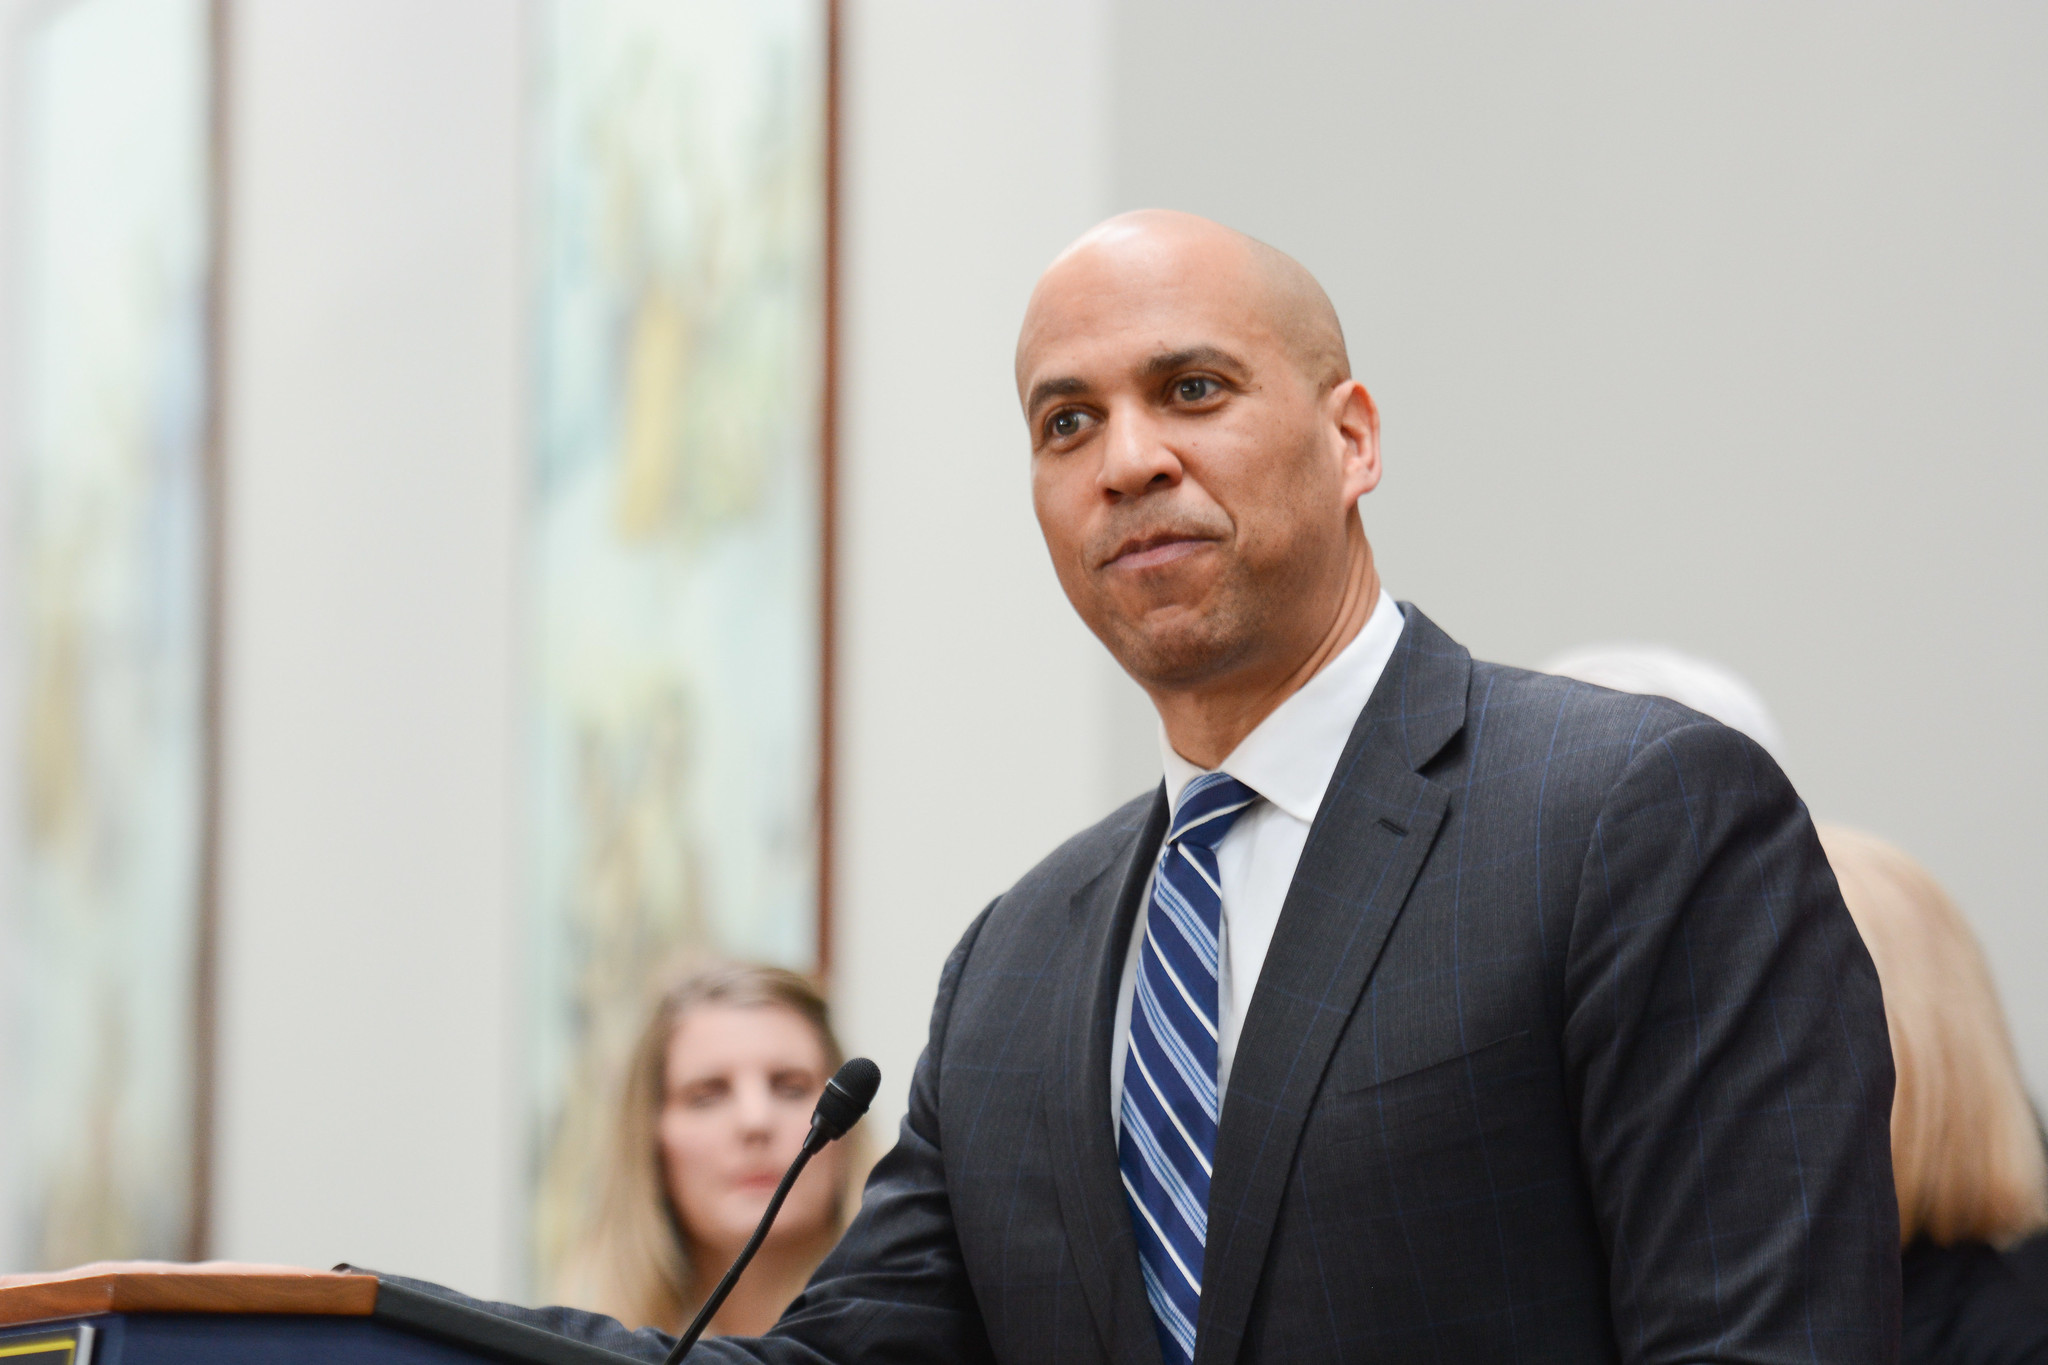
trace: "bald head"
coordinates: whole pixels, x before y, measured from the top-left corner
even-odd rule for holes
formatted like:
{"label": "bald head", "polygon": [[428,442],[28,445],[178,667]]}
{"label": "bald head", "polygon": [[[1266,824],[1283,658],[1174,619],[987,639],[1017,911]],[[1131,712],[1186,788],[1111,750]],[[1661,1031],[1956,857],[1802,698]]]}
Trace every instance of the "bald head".
{"label": "bald head", "polygon": [[1314,388],[1324,391],[1351,376],[1340,320],[1324,289],[1307,269],[1282,251],[1238,231],[1193,214],[1151,208],[1118,215],[1089,230],[1062,252],[1043,274],[1033,294],[1018,341],[1017,374],[1021,392],[1025,379],[1027,350],[1047,322],[1045,315],[1075,289],[1098,294],[1108,285],[1135,304],[1150,287],[1203,292],[1236,311],[1247,322],[1271,333]]}

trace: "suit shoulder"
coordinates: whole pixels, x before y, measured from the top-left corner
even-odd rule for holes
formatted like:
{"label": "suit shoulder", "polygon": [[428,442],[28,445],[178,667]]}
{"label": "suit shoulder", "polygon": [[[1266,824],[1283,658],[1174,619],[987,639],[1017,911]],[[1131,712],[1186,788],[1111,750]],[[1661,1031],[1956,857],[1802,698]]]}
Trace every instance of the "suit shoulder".
{"label": "suit shoulder", "polygon": [[1477,740],[1476,761],[1489,768],[1541,762],[1555,779],[1585,784],[1588,795],[1605,794],[1651,754],[1678,752],[1698,763],[1727,763],[1780,778],[1775,762],[1754,739],[1676,701],[1660,696],[1622,692],[1573,679],[1500,664],[1475,661],[1471,697]]}
{"label": "suit shoulder", "polygon": [[963,942],[960,966],[968,994],[974,994],[973,983],[1016,970],[1018,962],[1041,960],[1050,944],[1064,941],[1078,914],[1085,917],[1091,898],[1078,894],[1116,873],[1153,818],[1155,804],[1164,805],[1158,789],[1130,801],[1062,843],[988,905],[976,923],[972,944]]}
{"label": "suit shoulder", "polygon": [[1143,831],[1155,802],[1161,798],[1157,787],[1123,804],[1102,819],[1064,841],[1002,894],[993,908],[994,916],[1003,916],[1006,908],[1036,905],[1055,898],[1062,902],[1100,873],[1131,847],[1132,841]]}

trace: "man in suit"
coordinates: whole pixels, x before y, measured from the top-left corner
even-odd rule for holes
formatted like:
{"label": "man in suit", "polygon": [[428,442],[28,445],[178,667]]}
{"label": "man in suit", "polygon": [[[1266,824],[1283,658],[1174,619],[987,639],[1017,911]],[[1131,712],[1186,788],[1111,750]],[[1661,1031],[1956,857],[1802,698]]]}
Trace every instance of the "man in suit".
{"label": "man in suit", "polygon": [[[1380,478],[1376,415],[1321,288],[1273,249],[1185,214],[1139,213],[1104,223],[1053,263],[1032,297],[1016,356],[1038,516],[1061,583],[1076,609],[1157,705],[1166,780],[1054,852],[976,918],[946,964],[898,1145],[877,1167],[853,1228],[770,1338],[700,1346],[706,1360],[923,1362],[1890,1361],[1896,1357],[1899,1259],[1887,1137],[1893,1075],[1877,982],[1796,794],[1756,743],[1681,706],[1481,662],[1381,587],[1356,504]],[[664,1344],[553,1313],[545,1323],[649,1354]]]}

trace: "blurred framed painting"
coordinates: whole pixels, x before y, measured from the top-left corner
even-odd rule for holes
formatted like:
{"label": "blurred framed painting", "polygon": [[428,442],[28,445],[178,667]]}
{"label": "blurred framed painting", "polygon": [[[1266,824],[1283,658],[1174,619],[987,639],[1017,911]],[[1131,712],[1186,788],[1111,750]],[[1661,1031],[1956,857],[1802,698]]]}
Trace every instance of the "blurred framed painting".
{"label": "blurred framed painting", "polygon": [[543,1295],[596,1214],[621,1066],[666,971],[691,957],[740,959],[821,972],[828,947],[831,388],[831,92],[833,9],[822,0],[548,0],[537,7],[532,133],[533,369],[527,568],[528,980],[534,1271]]}
{"label": "blurred framed painting", "polygon": [[207,958],[211,727],[214,98],[214,16],[207,0],[66,0],[35,7],[16,44],[9,406],[6,427],[11,654],[10,792],[5,925],[10,1047],[4,1063],[9,1261],[44,1269],[104,1258],[195,1256],[204,1244],[208,1029],[202,975]]}

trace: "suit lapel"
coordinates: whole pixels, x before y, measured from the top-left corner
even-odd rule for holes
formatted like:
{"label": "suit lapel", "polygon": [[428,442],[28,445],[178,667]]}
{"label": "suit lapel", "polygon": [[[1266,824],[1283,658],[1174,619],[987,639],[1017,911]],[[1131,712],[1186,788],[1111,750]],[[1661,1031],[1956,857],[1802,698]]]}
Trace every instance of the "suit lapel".
{"label": "suit lapel", "polygon": [[1354,728],[1311,829],[1263,967],[1238,1047],[1219,1128],[1198,1328],[1197,1365],[1222,1365],[1237,1358],[1301,1131],[1327,1066],[1444,817],[1449,793],[1416,773],[1463,727],[1471,657],[1411,606],[1395,653]]}
{"label": "suit lapel", "polygon": [[1158,1365],[1160,1358],[1151,1310],[1146,1299],[1111,1130],[1109,1072],[1116,999],[1125,952],[1153,858],[1166,829],[1168,809],[1162,787],[1128,852],[1075,894],[1073,926],[1054,1001],[1057,1038],[1051,1070],[1042,1089],[1061,1217],[1087,1302],[1110,1359],[1122,1365]]}

